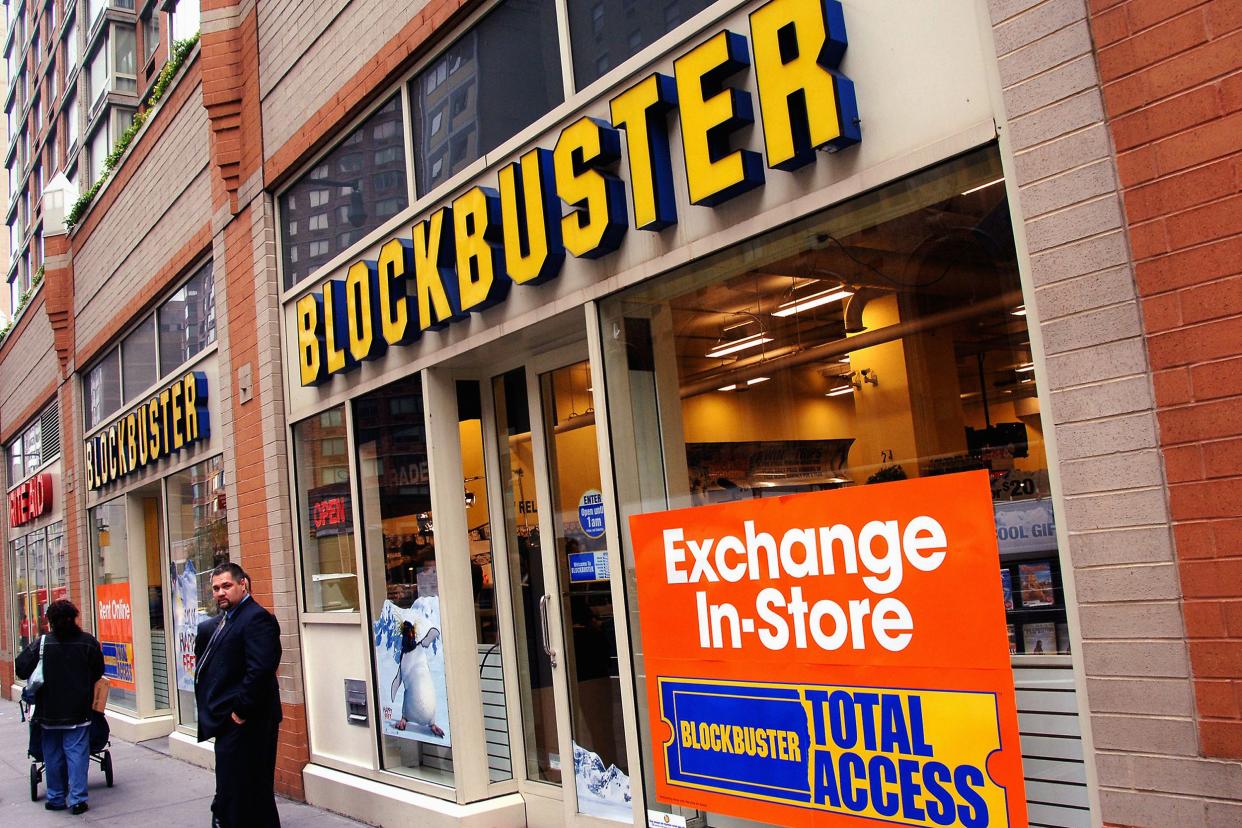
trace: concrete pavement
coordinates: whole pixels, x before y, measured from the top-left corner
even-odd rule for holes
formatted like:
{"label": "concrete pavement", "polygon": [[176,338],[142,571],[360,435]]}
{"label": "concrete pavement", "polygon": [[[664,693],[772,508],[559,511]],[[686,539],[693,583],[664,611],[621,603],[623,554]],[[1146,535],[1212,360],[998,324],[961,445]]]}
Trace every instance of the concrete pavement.
{"label": "concrete pavement", "polygon": [[[214,788],[213,773],[166,755],[166,739],[134,744],[113,737],[111,751],[114,768],[114,788],[106,788],[101,768],[92,761],[89,773],[89,812],[77,818],[65,812],[45,811],[46,785],[41,783],[39,802],[31,802],[29,778],[30,761],[26,754],[28,725],[21,722],[17,704],[0,700],[0,825],[16,828],[38,828],[42,826],[70,826],[83,823],[113,826],[159,826],[163,828],[208,828],[210,821],[209,807]],[[357,828],[363,824],[323,810],[277,797],[283,828]]]}

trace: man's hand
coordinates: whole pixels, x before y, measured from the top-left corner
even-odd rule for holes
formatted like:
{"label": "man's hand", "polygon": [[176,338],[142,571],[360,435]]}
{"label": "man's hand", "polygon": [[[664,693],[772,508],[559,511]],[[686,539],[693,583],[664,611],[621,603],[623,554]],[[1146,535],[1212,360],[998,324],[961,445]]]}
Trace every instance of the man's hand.
{"label": "man's hand", "polygon": [[239,717],[237,713],[233,712],[231,716],[233,722],[239,725],[245,724],[245,720]]}

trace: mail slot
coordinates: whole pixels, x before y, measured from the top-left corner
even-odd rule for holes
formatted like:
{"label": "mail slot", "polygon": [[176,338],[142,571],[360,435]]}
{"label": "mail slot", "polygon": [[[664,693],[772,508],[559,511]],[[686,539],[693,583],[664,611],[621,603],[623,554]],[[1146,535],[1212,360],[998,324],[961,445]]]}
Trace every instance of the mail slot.
{"label": "mail slot", "polygon": [[352,724],[366,726],[368,718],[367,711],[367,694],[365,681],[356,679],[344,679],[347,714],[347,721]]}

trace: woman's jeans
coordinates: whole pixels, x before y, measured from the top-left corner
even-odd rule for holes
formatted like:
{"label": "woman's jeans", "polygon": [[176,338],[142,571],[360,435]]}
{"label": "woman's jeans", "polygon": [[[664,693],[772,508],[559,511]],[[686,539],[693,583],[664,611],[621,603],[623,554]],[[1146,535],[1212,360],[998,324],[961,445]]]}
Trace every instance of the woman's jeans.
{"label": "woman's jeans", "polygon": [[[42,740],[45,764],[45,778],[47,786],[47,800],[49,804],[71,806],[87,801],[87,776],[89,765],[89,747],[90,725],[89,723],[69,729],[51,729],[44,727],[42,731]],[[68,788],[68,796],[66,801],[66,788]]]}

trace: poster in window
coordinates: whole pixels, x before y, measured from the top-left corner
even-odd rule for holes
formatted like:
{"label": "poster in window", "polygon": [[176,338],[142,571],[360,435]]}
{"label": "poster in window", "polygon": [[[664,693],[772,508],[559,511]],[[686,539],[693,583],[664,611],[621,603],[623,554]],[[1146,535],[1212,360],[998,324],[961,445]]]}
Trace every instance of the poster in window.
{"label": "poster in window", "polygon": [[1055,601],[1051,564],[1046,561],[1037,563],[1021,564],[1019,568],[1021,599],[1022,606],[1026,608],[1052,606]]}
{"label": "poster in window", "polygon": [[440,636],[440,616],[437,594],[417,597],[407,609],[389,600],[385,600],[380,617],[373,626],[380,714],[382,731],[389,736],[444,746],[450,745],[448,709],[443,642]]}
{"label": "poster in window", "polygon": [[176,679],[178,689],[192,693],[196,687],[194,682],[196,661],[195,644],[198,625],[210,617],[200,609],[198,583],[199,575],[192,560],[187,560],[178,575],[176,562],[172,563],[174,588],[173,595],[173,611],[175,647]]}
{"label": "poster in window", "polygon": [[1009,645],[1009,652],[1011,656],[1018,652],[1017,647],[1016,629],[1014,624],[1008,624],[1007,629]]}
{"label": "poster in window", "polygon": [[1055,623],[1029,623],[1023,625],[1023,632],[1024,652],[1029,655],[1050,655],[1057,653],[1055,629]]}
{"label": "poster in window", "polygon": [[1004,604],[1006,611],[1012,611],[1014,608],[1014,603],[1012,585],[1012,575],[1010,569],[1006,568],[1001,570],[1002,589]]}
{"label": "poster in window", "polygon": [[134,652],[132,625],[132,611],[128,582],[101,584],[95,587],[98,638],[103,652],[105,668],[104,673],[111,681],[114,687],[131,691],[135,691]]}
{"label": "poster in window", "polygon": [[631,517],[653,754],[654,798],[660,802],[783,826],[959,825],[1025,828],[1028,824],[1014,685],[1003,603],[995,601],[1000,568],[988,473],[974,471],[865,486],[749,499]]}

